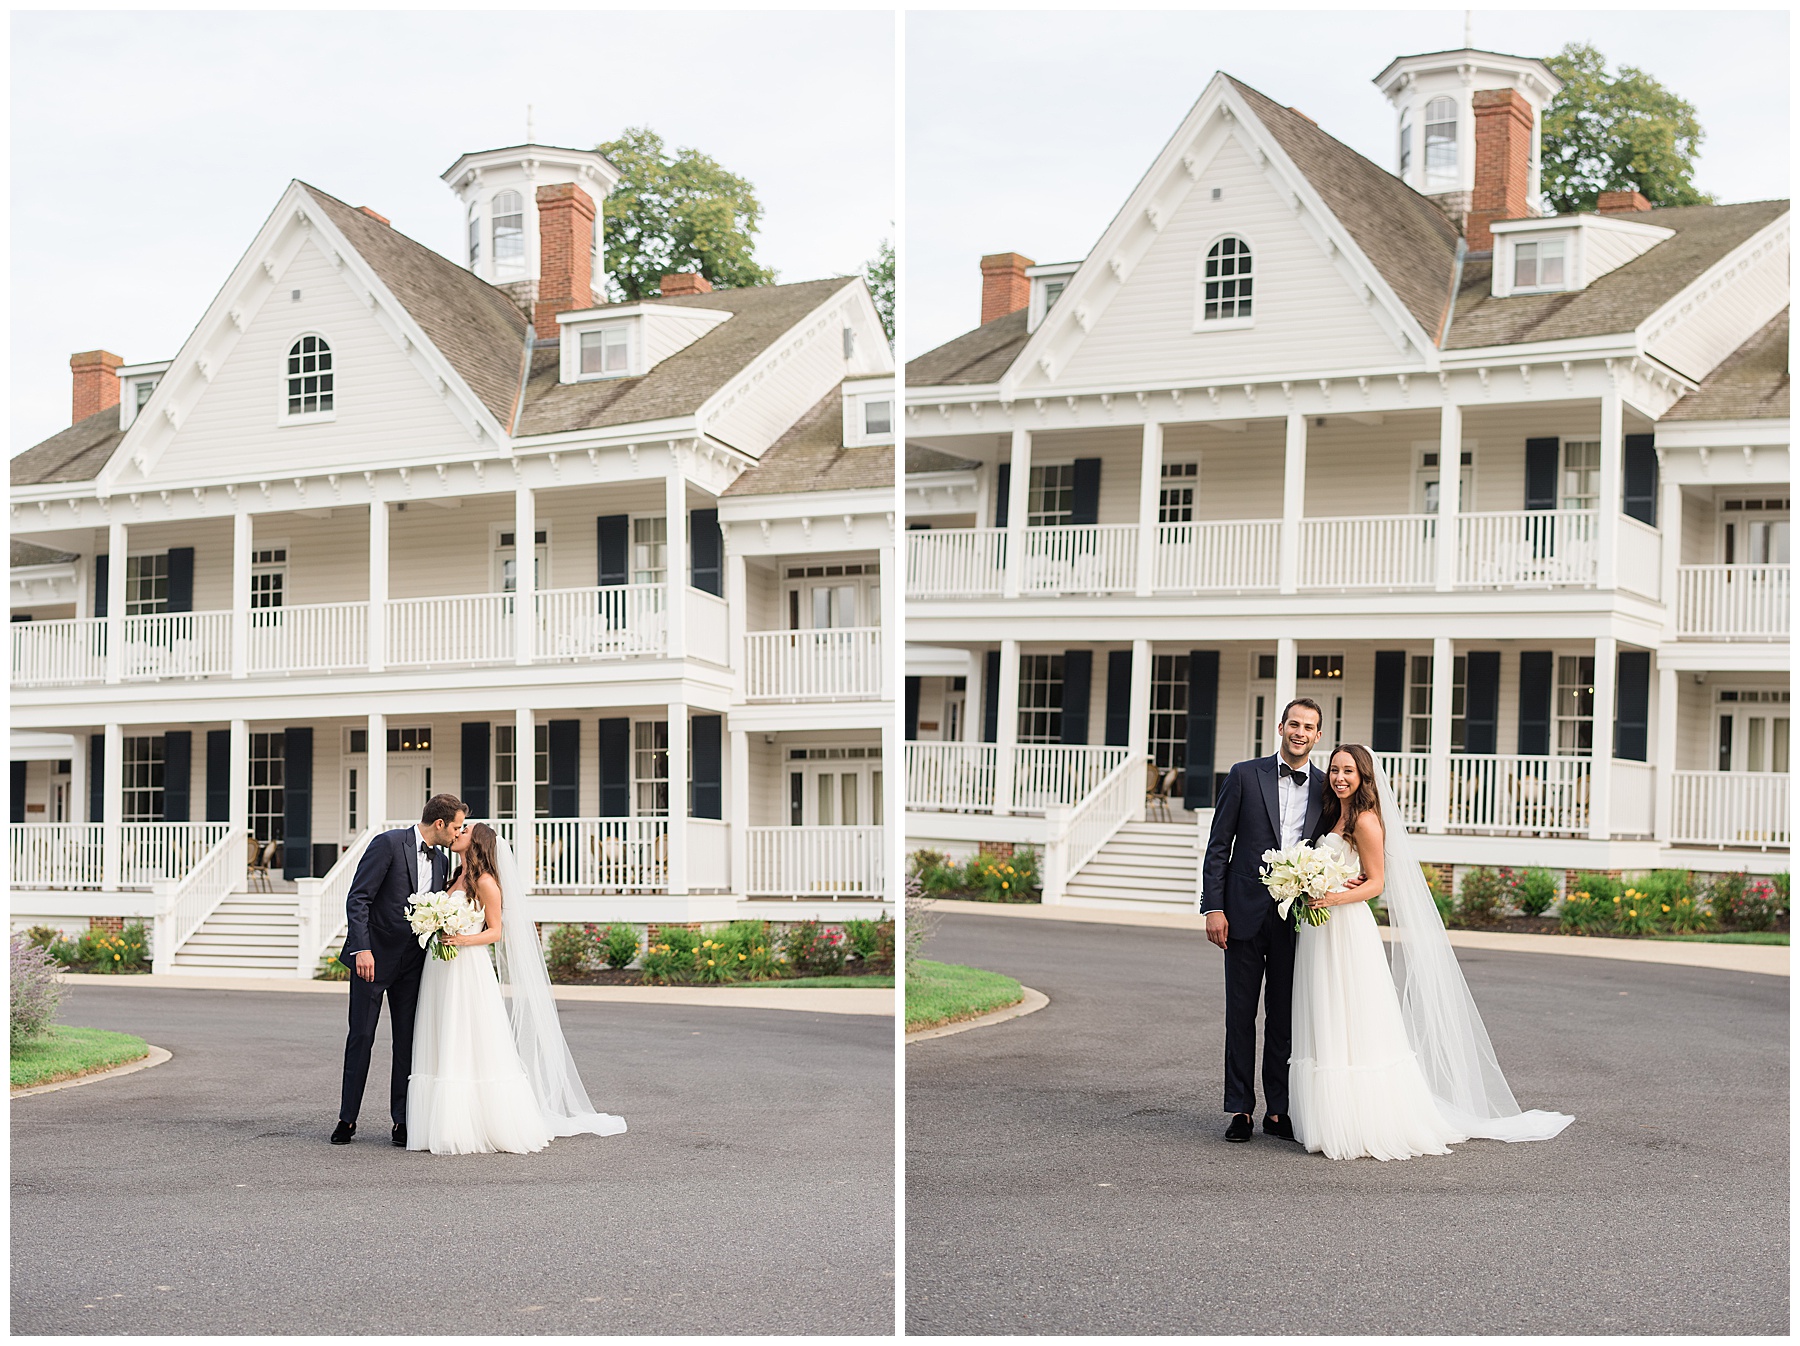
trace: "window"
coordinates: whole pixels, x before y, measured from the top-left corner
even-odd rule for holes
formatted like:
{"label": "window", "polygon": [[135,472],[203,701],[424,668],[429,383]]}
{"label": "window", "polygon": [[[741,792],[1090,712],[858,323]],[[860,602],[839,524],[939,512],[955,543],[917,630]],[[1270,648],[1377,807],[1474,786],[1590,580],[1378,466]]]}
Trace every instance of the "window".
{"label": "window", "polygon": [[668,724],[666,720],[635,722],[632,762],[635,815],[641,817],[667,817],[669,798],[668,763]]}
{"label": "window", "polygon": [[320,337],[309,335],[298,339],[289,350],[287,362],[287,414],[291,417],[316,415],[331,412],[334,408],[334,380],[332,354],[328,344]]}
{"label": "window", "polygon": [[[495,818],[516,818],[516,725],[509,723],[495,723],[493,727],[493,793]],[[548,816],[548,724],[541,723],[534,726],[534,817]]]}
{"label": "window", "polygon": [[252,732],[250,736],[249,772],[250,792],[248,812],[248,824],[251,836],[261,841],[281,841],[284,836],[284,769],[285,755],[284,736],[281,732],[267,733]]}
{"label": "window", "polygon": [[468,244],[469,268],[474,271],[479,265],[480,253],[481,225],[479,207],[471,207],[468,224]]}
{"label": "window", "polygon": [[1555,750],[1558,755],[1591,755],[1593,734],[1594,660],[1592,656],[1565,656],[1558,657],[1554,710],[1555,724]]}
{"label": "window", "polygon": [[135,556],[128,556],[126,564],[126,616],[162,613],[168,611],[168,556],[166,552]]}
{"label": "window", "polygon": [[584,375],[622,375],[628,372],[629,334],[624,326],[616,325],[606,328],[582,332],[580,338],[580,372]]}
{"label": "window", "polygon": [[1518,242],[1514,244],[1514,271],[1513,288],[1518,289],[1543,288],[1561,288],[1565,283],[1565,242],[1561,239],[1545,239],[1532,242]]}
{"label": "window", "polygon": [[1760,565],[1788,565],[1790,560],[1790,522],[1788,516],[1789,498],[1741,499],[1733,498],[1720,501],[1720,513],[1733,516],[1722,521],[1722,559],[1727,564]]}
{"label": "window", "polygon": [[147,403],[157,383],[157,379],[142,379],[135,382],[135,408],[140,411]]}
{"label": "window", "polygon": [[[495,552],[501,593],[514,593],[517,587],[516,534],[512,530],[499,532]],[[534,532],[534,587],[542,589],[547,557],[547,530],[539,529]]]}
{"label": "window", "polygon": [[662,516],[645,516],[632,519],[632,584],[660,584],[665,582],[667,567],[667,539],[666,518]]}
{"label": "window", "polygon": [[1045,280],[1043,293],[1044,297],[1043,307],[1046,312],[1052,307],[1066,287],[1067,279],[1058,277]]}
{"label": "window", "polygon": [[1061,742],[1063,678],[1063,656],[1059,654],[1032,654],[1020,656],[1018,727],[1018,742],[1052,744]]}
{"label": "window", "polygon": [[1072,520],[1074,497],[1074,464],[1037,465],[1031,467],[1028,497],[1028,527],[1067,525]]}
{"label": "window", "polygon": [[1399,130],[1399,174],[1403,179],[1410,170],[1412,158],[1412,128],[1409,115],[1403,115]]}
{"label": "window", "polygon": [[251,609],[269,609],[284,607],[286,564],[287,559],[285,548],[256,550],[252,554],[250,604]]}
{"label": "window", "polygon": [[496,195],[493,202],[493,243],[496,275],[502,277],[523,275],[525,268],[524,226],[523,202],[519,193],[508,189]]}
{"label": "window", "polygon": [[1592,510],[1597,506],[1597,498],[1601,445],[1599,441],[1564,441],[1562,448],[1564,467],[1560,506],[1565,509]]}
{"label": "window", "polygon": [[863,403],[864,421],[863,431],[866,436],[883,436],[892,434],[891,400],[869,400]]}
{"label": "window", "polygon": [[1448,97],[1440,97],[1432,100],[1427,107],[1425,117],[1425,166],[1428,181],[1435,184],[1455,179],[1457,168],[1457,113],[1455,101]]}
{"label": "window", "polygon": [[1189,676],[1188,655],[1153,655],[1149,741],[1150,757],[1159,768],[1184,768],[1187,733],[1187,701]]}
{"label": "window", "polygon": [[1202,319],[1207,322],[1250,318],[1252,314],[1252,266],[1250,250],[1244,241],[1234,236],[1227,236],[1211,246],[1205,262]]}
{"label": "window", "polygon": [[163,821],[164,811],[164,738],[160,736],[125,736],[123,740],[122,803],[121,821],[128,823]]}
{"label": "window", "polygon": [[1158,523],[1188,523],[1194,520],[1194,503],[1199,463],[1196,461],[1166,462],[1162,465]]}
{"label": "window", "polygon": [[[1428,754],[1431,750],[1431,732],[1433,656],[1412,656],[1409,662],[1409,681],[1407,701],[1407,751]],[[1463,751],[1466,722],[1466,656],[1453,656],[1452,672],[1450,752]]]}

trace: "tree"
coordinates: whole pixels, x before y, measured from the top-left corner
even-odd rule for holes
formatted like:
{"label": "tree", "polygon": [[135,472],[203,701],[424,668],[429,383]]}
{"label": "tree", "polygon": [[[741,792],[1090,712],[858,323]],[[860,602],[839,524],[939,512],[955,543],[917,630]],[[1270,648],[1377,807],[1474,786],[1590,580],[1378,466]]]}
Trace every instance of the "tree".
{"label": "tree", "polygon": [[621,181],[604,203],[605,249],[608,297],[616,302],[658,295],[662,275],[698,271],[717,289],[773,284],[776,272],[757,263],[752,252],[762,210],[751,183],[691,147],[667,153],[663,139],[648,127],[627,128],[618,139],[596,147],[621,170]]}
{"label": "tree", "polygon": [[862,275],[871,293],[872,298],[891,347],[895,333],[895,275],[894,252],[891,240],[883,239],[879,245],[876,256],[865,263]]}
{"label": "tree", "polygon": [[1565,84],[1543,113],[1543,194],[1557,213],[1593,211],[1602,191],[1638,191],[1654,206],[1710,204],[1713,199],[1693,186],[1694,161],[1704,136],[1693,107],[1639,68],[1621,65],[1616,76],[1608,75],[1604,56],[1590,44],[1572,43],[1543,61]]}

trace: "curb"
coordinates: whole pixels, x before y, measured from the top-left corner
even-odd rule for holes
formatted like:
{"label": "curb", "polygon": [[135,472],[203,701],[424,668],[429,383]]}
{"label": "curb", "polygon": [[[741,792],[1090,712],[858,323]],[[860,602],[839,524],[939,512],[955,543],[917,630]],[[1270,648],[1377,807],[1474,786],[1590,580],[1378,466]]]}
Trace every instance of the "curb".
{"label": "curb", "polygon": [[973,1029],[1005,1022],[1040,1010],[1050,1003],[1048,997],[1036,990],[1022,985],[1023,999],[1016,1004],[973,1018],[907,1033],[906,1044],[952,1035]]}
{"label": "curb", "polygon": [[[148,1054],[143,1058],[101,1071],[97,1071],[68,1079],[31,1087],[12,1090],[10,1097],[14,1099],[66,1089],[128,1074],[163,1064],[172,1058],[172,1053],[165,1049],[148,1044]],[[118,979],[111,977],[106,977],[109,981]]]}

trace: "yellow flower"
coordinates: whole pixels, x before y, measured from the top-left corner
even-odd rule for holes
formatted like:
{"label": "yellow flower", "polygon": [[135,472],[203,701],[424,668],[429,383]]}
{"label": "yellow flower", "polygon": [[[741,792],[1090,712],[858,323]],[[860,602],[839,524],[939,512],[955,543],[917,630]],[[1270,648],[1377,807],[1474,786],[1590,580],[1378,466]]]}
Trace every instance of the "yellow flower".
{"label": "yellow flower", "polygon": [[1003,889],[1010,889],[1010,884],[1004,881],[1003,880],[1002,885]]}
{"label": "yellow flower", "polygon": [[1670,906],[1665,903],[1661,905],[1664,912],[1667,912],[1671,910]]}
{"label": "yellow flower", "polygon": [[1636,909],[1629,909],[1629,915],[1634,918],[1638,915]]}

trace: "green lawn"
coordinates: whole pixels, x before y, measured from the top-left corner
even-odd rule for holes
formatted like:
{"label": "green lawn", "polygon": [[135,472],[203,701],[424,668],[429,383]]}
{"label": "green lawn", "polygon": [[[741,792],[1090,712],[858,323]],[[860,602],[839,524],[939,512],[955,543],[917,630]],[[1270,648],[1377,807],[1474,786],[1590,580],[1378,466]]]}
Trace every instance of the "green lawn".
{"label": "green lawn", "polygon": [[1018,1003],[1023,997],[1020,982],[1001,974],[969,967],[914,959],[906,983],[906,1019],[908,1032],[971,1018]]}
{"label": "green lawn", "polygon": [[1710,942],[1736,944],[1789,946],[1789,936],[1787,932],[1734,932],[1690,935],[1663,935],[1655,938],[1693,942]]}
{"label": "green lawn", "polygon": [[141,1059],[149,1053],[145,1040],[132,1035],[96,1029],[55,1025],[45,1037],[11,1049],[11,1087],[16,1088],[29,1087],[65,1079]]}
{"label": "green lawn", "polygon": [[756,982],[746,981],[728,984],[743,986],[775,986],[788,987],[892,989],[896,983],[893,974],[885,975],[800,977]]}

